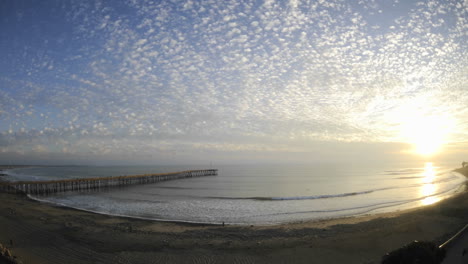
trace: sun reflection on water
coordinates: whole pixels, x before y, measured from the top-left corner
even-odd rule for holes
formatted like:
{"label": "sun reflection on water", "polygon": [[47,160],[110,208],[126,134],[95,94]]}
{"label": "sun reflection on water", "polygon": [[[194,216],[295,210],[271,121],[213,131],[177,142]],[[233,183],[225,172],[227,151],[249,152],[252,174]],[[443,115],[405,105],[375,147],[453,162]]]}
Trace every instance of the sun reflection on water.
{"label": "sun reflection on water", "polygon": [[421,189],[421,192],[422,196],[427,197],[421,201],[422,205],[428,205],[433,204],[439,201],[441,199],[440,198],[432,196],[436,193],[437,189],[437,185],[433,183],[436,175],[434,167],[432,162],[426,162],[423,174],[424,178],[422,178],[422,180],[424,184]]}

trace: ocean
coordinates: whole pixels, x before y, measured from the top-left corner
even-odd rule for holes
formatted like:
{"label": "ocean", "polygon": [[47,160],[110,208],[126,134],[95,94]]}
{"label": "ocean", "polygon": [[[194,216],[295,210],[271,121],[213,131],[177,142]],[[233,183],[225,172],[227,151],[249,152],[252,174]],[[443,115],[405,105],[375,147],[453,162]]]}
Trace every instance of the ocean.
{"label": "ocean", "polygon": [[[452,172],[452,168],[429,162],[417,164],[407,165],[369,166],[326,164],[292,165],[233,165],[215,166],[219,171],[218,176],[211,176],[177,180],[144,185],[139,185],[82,193],[65,193],[48,196],[30,197],[45,202],[105,214],[157,220],[203,223],[253,225],[264,225],[334,218],[394,211],[429,205],[451,196],[463,190],[466,178],[458,173]],[[19,168],[6,171],[7,176],[3,178],[10,181],[25,180],[43,180],[128,175],[178,171],[190,169],[204,169],[208,167],[188,166],[63,166],[61,167],[41,167]]]}

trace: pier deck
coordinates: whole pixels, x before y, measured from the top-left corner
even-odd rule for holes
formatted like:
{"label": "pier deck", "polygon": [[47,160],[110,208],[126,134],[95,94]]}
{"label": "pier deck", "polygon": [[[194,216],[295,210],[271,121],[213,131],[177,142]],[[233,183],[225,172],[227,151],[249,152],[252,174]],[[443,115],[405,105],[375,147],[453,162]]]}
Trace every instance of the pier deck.
{"label": "pier deck", "polygon": [[110,177],[88,178],[58,180],[38,181],[26,181],[4,182],[0,182],[0,191],[11,193],[21,193],[37,195],[49,195],[62,192],[73,191],[86,191],[114,187],[121,187],[129,185],[146,184],[179,179],[206,176],[213,176],[217,175],[217,169],[209,169],[207,170],[192,170],[168,173],[148,174]]}

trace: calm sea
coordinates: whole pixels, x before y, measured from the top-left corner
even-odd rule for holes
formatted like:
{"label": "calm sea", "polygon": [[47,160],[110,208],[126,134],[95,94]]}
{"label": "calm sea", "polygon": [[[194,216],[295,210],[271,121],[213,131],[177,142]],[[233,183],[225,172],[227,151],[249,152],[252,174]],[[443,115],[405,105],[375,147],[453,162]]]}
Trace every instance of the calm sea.
{"label": "calm sea", "polygon": [[[466,178],[449,168],[433,163],[423,163],[410,166],[406,165],[378,166],[357,166],[324,164],[304,165],[266,165],[216,166],[220,175],[179,180],[100,191],[81,193],[66,193],[53,196],[31,197],[39,200],[85,210],[106,214],[172,221],[242,224],[271,224],[341,217],[346,216],[393,211],[432,204],[461,191]],[[192,166],[188,167],[180,166],[165,167],[157,166],[115,166],[111,167],[51,167],[21,168],[8,171],[7,180],[42,180],[126,175],[176,171],[199,168]]]}

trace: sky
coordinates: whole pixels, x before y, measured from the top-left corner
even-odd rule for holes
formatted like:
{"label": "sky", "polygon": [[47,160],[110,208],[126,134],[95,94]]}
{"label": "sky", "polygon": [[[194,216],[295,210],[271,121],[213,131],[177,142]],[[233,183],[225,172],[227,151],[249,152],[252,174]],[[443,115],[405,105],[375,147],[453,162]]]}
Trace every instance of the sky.
{"label": "sky", "polygon": [[441,159],[460,161],[468,159],[468,22],[468,1],[339,0],[243,1],[190,0],[62,1],[2,0],[0,4],[0,140],[0,163],[87,164],[147,164],[233,162],[303,162],[420,160]]}

